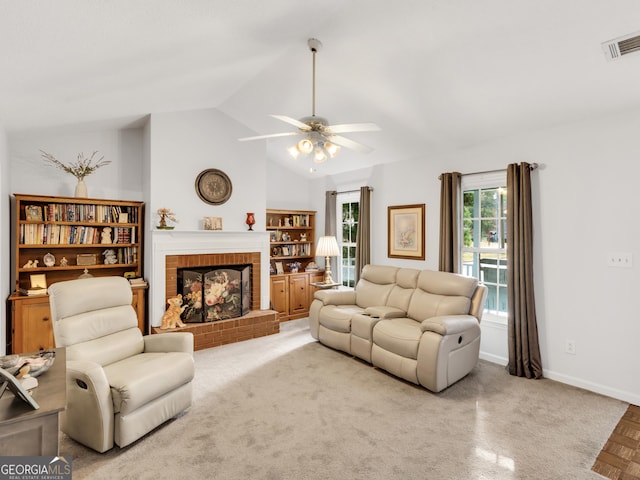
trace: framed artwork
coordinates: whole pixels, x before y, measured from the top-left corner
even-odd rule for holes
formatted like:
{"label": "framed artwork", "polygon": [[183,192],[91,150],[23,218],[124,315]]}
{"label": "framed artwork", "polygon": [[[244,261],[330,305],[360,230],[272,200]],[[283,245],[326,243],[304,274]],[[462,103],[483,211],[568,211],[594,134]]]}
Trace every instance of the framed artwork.
{"label": "framed artwork", "polygon": [[25,208],[25,215],[27,221],[43,221],[42,206],[27,205]]}
{"label": "framed artwork", "polygon": [[276,242],[277,240],[277,232],[275,231],[271,231],[270,234],[270,241],[272,242]]}
{"label": "framed artwork", "polygon": [[412,204],[414,205],[388,206],[388,257],[421,260],[425,260],[425,204]]}
{"label": "framed artwork", "polygon": [[279,274],[284,274],[283,262],[275,262],[276,269],[276,273]]}
{"label": "framed artwork", "polygon": [[46,276],[45,274],[31,274],[30,277],[30,284],[32,289],[47,289],[47,285]]}

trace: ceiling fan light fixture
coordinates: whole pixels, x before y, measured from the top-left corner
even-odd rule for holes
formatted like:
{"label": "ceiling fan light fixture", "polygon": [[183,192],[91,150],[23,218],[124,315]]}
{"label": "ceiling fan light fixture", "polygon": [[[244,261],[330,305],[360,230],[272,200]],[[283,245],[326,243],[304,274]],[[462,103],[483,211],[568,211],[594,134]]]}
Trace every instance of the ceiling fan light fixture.
{"label": "ceiling fan light fixture", "polygon": [[315,151],[314,158],[314,162],[317,163],[323,163],[328,159],[327,155],[322,147],[318,146]]}
{"label": "ceiling fan light fixture", "polygon": [[308,154],[312,152],[314,148],[314,143],[310,138],[306,137],[299,141],[297,145],[297,149],[301,152],[305,154]]}
{"label": "ceiling fan light fixture", "polygon": [[297,145],[292,145],[294,146],[289,147],[288,151],[291,156],[295,159],[297,159],[301,152],[300,151]]}
{"label": "ceiling fan light fixture", "polygon": [[330,142],[325,142],[324,147],[332,159],[333,158],[338,154],[336,153],[339,153],[341,147],[338,145],[334,144]]}

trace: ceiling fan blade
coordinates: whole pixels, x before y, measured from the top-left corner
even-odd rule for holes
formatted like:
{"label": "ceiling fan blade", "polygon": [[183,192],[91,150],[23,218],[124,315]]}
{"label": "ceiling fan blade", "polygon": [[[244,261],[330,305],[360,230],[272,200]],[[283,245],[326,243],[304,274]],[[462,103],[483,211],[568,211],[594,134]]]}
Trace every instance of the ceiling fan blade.
{"label": "ceiling fan blade", "polygon": [[240,138],[237,140],[242,141],[247,141],[264,139],[280,137],[300,135],[300,132],[289,132],[285,133],[279,133],[262,135],[249,137]]}
{"label": "ceiling fan blade", "polygon": [[272,117],[280,120],[290,124],[304,131],[309,131],[311,127],[308,125],[300,121],[290,117],[283,115],[275,115],[271,114]]}
{"label": "ceiling fan blade", "polygon": [[324,129],[331,133],[339,133],[358,132],[375,131],[379,131],[380,127],[373,123],[353,123],[355,124],[349,124],[329,125]]}
{"label": "ceiling fan blade", "polygon": [[362,144],[354,141],[342,136],[335,135],[331,135],[326,138],[331,142],[344,147],[363,153],[368,153],[374,149],[364,144]]}

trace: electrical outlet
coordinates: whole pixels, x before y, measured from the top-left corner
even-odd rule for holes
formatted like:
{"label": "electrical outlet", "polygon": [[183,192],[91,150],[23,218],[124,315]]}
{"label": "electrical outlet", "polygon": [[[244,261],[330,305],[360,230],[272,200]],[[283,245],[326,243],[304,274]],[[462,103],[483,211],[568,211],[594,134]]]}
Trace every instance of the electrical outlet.
{"label": "electrical outlet", "polygon": [[632,254],[627,252],[613,252],[611,253],[607,253],[607,265],[611,267],[616,267],[631,268],[633,265]]}
{"label": "electrical outlet", "polygon": [[576,353],[576,348],[575,341],[571,340],[567,340],[566,343],[566,353],[568,354],[575,355]]}

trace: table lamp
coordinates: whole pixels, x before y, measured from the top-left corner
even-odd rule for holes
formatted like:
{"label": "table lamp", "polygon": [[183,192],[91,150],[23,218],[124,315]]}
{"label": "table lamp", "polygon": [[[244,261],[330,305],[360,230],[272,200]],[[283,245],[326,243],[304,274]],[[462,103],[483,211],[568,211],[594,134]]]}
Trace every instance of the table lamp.
{"label": "table lamp", "polygon": [[323,236],[319,238],[315,256],[325,256],[325,263],[324,284],[333,284],[335,283],[331,276],[330,257],[338,256],[340,252],[335,236]]}

